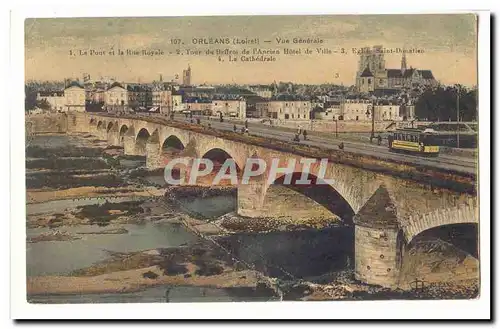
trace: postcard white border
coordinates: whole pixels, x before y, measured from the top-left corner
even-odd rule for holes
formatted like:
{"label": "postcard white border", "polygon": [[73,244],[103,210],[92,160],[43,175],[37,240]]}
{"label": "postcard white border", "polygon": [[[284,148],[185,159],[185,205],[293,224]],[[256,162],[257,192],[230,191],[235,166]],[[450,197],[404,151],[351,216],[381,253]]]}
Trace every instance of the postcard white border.
{"label": "postcard white border", "polygon": [[[24,83],[24,17],[153,16],[231,14],[350,14],[385,13],[425,13],[450,12],[442,7],[425,10],[409,6],[400,11],[398,6],[383,1],[343,4],[341,9],[329,10],[333,4],[308,2],[292,7],[279,2],[255,7],[256,2],[234,4],[216,5],[212,0],[197,5],[180,3],[147,8],[137,8],[139,3],[134,3],[135,7],[126,3],[119,6],[105,6],[102,1],[87,1],[85,6],[61,7],[51,7],[48,0],[41,5],[35,3],[28,8],[13,11],[11,15],[11,32],[10,67],[8,80],[11,137],[11,317],[17,319],[68,319],[77,318],[132,319],[138,318],[151,319],[224,319],[273,319],[277,318],[294,319],[382,319],[427,318],[431,319],[450,318],[454,319],[477,318],[490,318],[490,294],[490,155],[489,151],[490,123],[490,20],[488,12],[479,12],[479,62],[480,150],[480,185],[481,205],[480,209],[481,285],[480,299],[472,300],[435,301],[369,301],[295,302],[235,303],[137,304],[107,304],[51,305],[30,304],[26,302],[25,205],[24,129],[20,129],[24,124],[24,93],[21,87]],[[463,9],[451,12],[464,13]]]}

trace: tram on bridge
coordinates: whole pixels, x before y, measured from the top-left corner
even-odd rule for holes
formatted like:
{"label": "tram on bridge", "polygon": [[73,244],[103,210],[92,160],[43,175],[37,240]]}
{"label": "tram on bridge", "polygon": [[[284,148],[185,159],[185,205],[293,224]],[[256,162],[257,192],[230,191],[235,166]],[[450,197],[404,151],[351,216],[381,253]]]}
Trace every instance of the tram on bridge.
{"label": "tram on bridge", "polygon": [[425,156],[438,156],[439,152],[439,144],[435,132],[431,129],[422,130],[422,129],[407,128],[405,129],[398,129],[394,131],[392,135],[389,135],[388,140],[389,150],[395,152],[405,152],[407,153]]}

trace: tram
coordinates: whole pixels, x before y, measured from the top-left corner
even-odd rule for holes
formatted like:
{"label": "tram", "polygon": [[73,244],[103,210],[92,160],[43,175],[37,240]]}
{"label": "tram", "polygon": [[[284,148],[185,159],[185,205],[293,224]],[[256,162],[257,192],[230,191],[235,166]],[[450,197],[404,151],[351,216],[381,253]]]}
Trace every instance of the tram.
{"label": "tram", "polygon": [[398,129],[392,133],[388,138],[389,150],[395,152],[403,152],[426,156],[438,156],[439,152],[439,147],[434,130],[430,129],[412,129],[409,128],[405,129]]}

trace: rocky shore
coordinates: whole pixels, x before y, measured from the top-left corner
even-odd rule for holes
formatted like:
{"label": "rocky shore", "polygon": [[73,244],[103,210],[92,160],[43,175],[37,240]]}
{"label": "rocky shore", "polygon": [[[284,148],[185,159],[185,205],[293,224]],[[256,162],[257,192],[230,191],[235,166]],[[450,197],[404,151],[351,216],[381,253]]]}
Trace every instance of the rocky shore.
{"label": "rocky shore", "polygon": [[27,240],[28,243],[35,243],[45,241],[64,241],[77,240],[82,238],[64,231],[55,230],[50,232],[44,233],[41,234],[33,237],[28,237]]}

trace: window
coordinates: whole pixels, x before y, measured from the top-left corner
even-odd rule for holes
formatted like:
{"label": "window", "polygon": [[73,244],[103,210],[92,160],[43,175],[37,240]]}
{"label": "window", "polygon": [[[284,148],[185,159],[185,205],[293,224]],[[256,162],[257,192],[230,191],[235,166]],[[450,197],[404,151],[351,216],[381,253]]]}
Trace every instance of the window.
{"label": "window", "polygon": [[368,79],[368,84],[371,84],[371,79]]}

